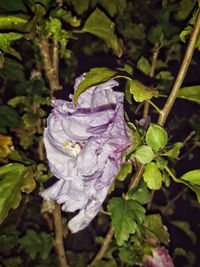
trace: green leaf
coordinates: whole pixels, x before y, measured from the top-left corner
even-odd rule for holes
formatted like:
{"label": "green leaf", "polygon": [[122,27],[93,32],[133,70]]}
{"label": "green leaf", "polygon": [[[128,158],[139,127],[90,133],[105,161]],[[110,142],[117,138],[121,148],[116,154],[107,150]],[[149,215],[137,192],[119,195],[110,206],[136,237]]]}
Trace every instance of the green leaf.
{"label": "green leaf", "polygon": [[10,163],[1,167],[0,168],[0,222],[1,224],[6,217],[10,209],[14,209],[18,207],[19,204],[21,199],[21,195],[20,191],[24,178],[25,166],[21,164],[17,163]]}
{"label": "green leaf", "polygon": [[100,0],[99,2],[108,12],[110,16],[114,16],[117,13],[122,13],[123,11],[126,7],[126,0],[108,0],[110,1],[104,0]]}
{"label": "green leaf", "polygon": [[14,50],[11,50],[10,45],[11,47],[12,42],[20,39],[24,36],[20,33],[8,32],[10,33],[0,33],[0,49],[5,53],[11,53],[9,52]]}
{"label": "green leaf", "polygon": [[4,105],[0,105],[0,118],[1,118],[0,122],[0,126],[5,128],[18,128],[20,124],[20,119],[18,114],[14,108]]}
{"label": "green leaf", "polygon": [[188,222],[180,221],[171,221],[171,223],[183,231],[192,241],[193,245],[195,245],[197,241],[197,238],[194,232],[192,231]]}
{"label": "green leaf", "polygon": [[181,41],[185,43],[187,39],[187,37],[191,34],[192,30],[193,29],[191,25],[187,25],[183,31],[181,32],[179,36]]}
{"label": "green leaf", "polygon": [[0,1],[0,9],[2,10],[14,12],[19,11],[26,11],[26,9],[22,0],[7,0],[5,1]]}
{"label": "green leaf", "polygon": [[161,71],[154,77],[157,79],[161,80],[165,80],[172,81],[174,78],[171,73],[172,72],[166,71]]}
{"label": "green leaf", "polygon": [[116,177],[117,180],[123,181],[128,175],[129,174],[131,173],[132,169],[132,163],[128,162],[124,162],[126,163],[122,163],[120,170]]}
{"label": "green leaf", "polygon": [[137,102],[142,102],[146,100],[150,100],[152,97],[157,96],[158,96],[158,91],[156,91],[148,87],[136,80],[131,80],[130,82],[129,80],[130,88],[130,93],[133,94],[134,100]]}
{"label": "green leaf", "polygon": [[179,4],[178,11],[176,17],[179,20],[183,20],[187,18],[190,14],[193,8],[194,8],[195,2],[196,1],[181,0]]}
{"label": "green leaf", "polygon": [[147,131],[146,136],[146,142],[152,149],[157,151],[158,150],[164,148],[166,145],[168,140],[168,136],[166,131],[165,130],[165,129],[160,126],[155,124],[151,124]]}
{"label": "green leaf", "polygon": [[[58,9],[53,9],[50,14],[52,16],[50,17],[55,17],[59,18],[65,22],[69,23],[71,26],[75,27],[79,27],[80,25],[80,20],[76,19],[78,18],[74,16],[73,17],[71,12],[62,8],[56,8]],[[83,1],[82,2],[83,4]]]}
{"label": "green leaf", "polygon": [[20,245],[20,249],[25,251],[30,257],[33,260],[38,256],[43,259],[47,259],[51,250],[53,246],[53,238],[51,234],[46,234],[48,233],[42,232],[38,233],[32,230],[27,230],[26,235],[22,237],[19,241]]}
{"label": "green leaf", "polygon": [[[0,29],[3,30],[13,29],[16,30],[22,30],[24,25],[28,22],[29,18],[29,17],[22,14],[20,15],[0,15]],[[14,34],[13,32],[12,35]]]}
{"label": "green leaf", "polygon": [[[181,178],[183,177],[185,179],[182,179],[176,178],[172,171],[167,167],[165,169],[175,182],[180,183],[182,183],[189,187],[190,189],[194,191],[197,197],[199,204],[200,202],[200,193],[199,178],[199,170],[194,170],[187,173],[183,175]],[[185,177],[183,176],[185,175]]]}
{"label": "green leaf", "polygon": [[179,178],[181,179],[188,182],[193,185],[197,185],[200,186],[200,169],[195,169],[197,170],[193,170],[186,173]]}
{"label": "green leaf", "polygon": [[178,97],[181,98],[194,102],[198,104],[200,104],[200,85],[196,85],[198,86],[191,86],[182,88],[179,90]]}
{"label": "green leaf", "polygon": [[24,123],[29,127],[35,126],[39,120],[39,116],[36,114],[30,112],[25,114],[24,114],[22,118],[23,118]]}
{"label": "green leaf", "polygon": [[9,80],[18,82],[23,81],[25,80],[24,69],[23,65],[18,62],[15,60],[6,57],[4,61],[3,69],[0,69],[0,76],[4,76],[9,79]]}
{"label": "green leaf", "polygon": [[115,235],[118,245],[121,246],[123,245],[125,241],[127,241],[130,235],[131,234],[135,233],[137,227],[137,223],[141,224],[144,220],[145,216],[145,209],[137,202],[133,200],[126,200],[122,198],[118,197],[113,197],[109,202],[107,208],[108,210],[111,214],[112,223],[115,229]]}
{"label": "green leaf", "polygon": [[159,43],[163,40],[164,36],[163,30],[161,25],[157,25],[151,28],[150,29],[148,33],[148,40],[153,44]]}
{"label": "green leaf", "polygon": [[98,260],[94,262],[95,263],[89,266],[91,267],[116,267],[118,266],[115,260],[113,259],[111,260]]}
{"label": "green leaf", "polygon": [[143,72],[144,74],[149,75],[150,71],[150,66],[149,62],[146,58],[142,56],[137,63],[137,68]]}
{"label": "green leaf", "polygon": [[169,241],[169,234],[167,229],[166,226],[163,225],[161,217],[159,214],[150,214],[152,215],[147,215],[145,218],[144,226],[151,232],[155,235],[159,242],[164,243],[162,244],[168,245]]}
{"label": "green leaf", "polygon": [[78,14],[80,15],[81,14],[88,9],[89,5],[89,0],[71,0],[71,2],[75,9],[77,13]]}
{"label": "green leaf", "polygon": [[157,156],[155,159],[157,165],[160,170],[162,170],[168,165],[168,161],[162,157],[161,156]]}
{"label": "green leaf", "polygon": [[162,184],[162,175],[156,163],[155,162],[151,162],[146,165],[145,164],[145,168],[143,176],[144,180],[147,184],[148,188],[152,189],[153,190],[159,190],[161,188]]}
{"label": "green leaf", "polygon": [[107,68],[92,68],[86,75],[84,80],[78,85],[77,89],[74,94],[74,104],[76,105],[78,98],[78,96],[90,87],[94,86],[98,84],[103,83],[111,79],[115,76],[116,76],[117,72]]}
{"label": "green leaf", "polygon": [[172,148],[164,153],[163,155],[168,157],[177,159],[180,153],[180,149],[183,147],[183,143],[179,142],[178,142],[174,144]]}
{"label": "green leaf", "polygon": [[135,200],[142,204],[147,204],[150,200],[151,195],[150,192],[147,187],[146,183],[142,180],[139,185],[135,188],[128,192],[128,197],[133,200]]}
{"label": "green leaf", "polygon": [[30,97],[24,96],[16,96],[12,98],[6,103],[10,106],[14,108],[15,108],[20,104],[22,104],[27,107],[31,107],[31,103],[32,105]]}
{"label": "green leaf", "polygon": [[[192,252],[187,250],[187,251],[182,248],[178,247],[176,249],[175,247],[174,253],[173,253],[175,257],[178,256],[182,256],[187,259],[188,265],[184,265],[187,267],[194,266],[195,262],[196,261],[195,256]],[[185,263],[185,258],[184,261]]]}
{"label": "green leaf", "polygon": [[20,233],[16,228],[14,224],[10,225],[7,224],[6,226],[5,223],[1,229],[0,239],[1,255],[6,255],[6,253],[10,252],[17,246],[18,242],[18,240]]}
{"label": "green leaf", "polygon": [[154,153],[151,147],[146,145],[143,145],[138,148],[137,149],[134,153],[135,158],[141,163],[144,164],[148,163],[152,161],[154,157]]}
{"label": "green leaf", "polygon": [[23,182],[20,189],[21,189],[21,192],[26,193],[30,193],[35,189],[36,185],[35,178],[34,180],[35,173],[34,175],[33,168],[30,166],[26,168],[24,176]]}
{"label": "green leaf", "polygon": [[122,54],[122,48],[120,42],[115,34],[114,29],[115,31],[115,26],[113,22],[107,17],[105,13],[103,13],[100,9],[96,8],[92,14],[90,15],[85,24],[81,32],[85,32],[90,33],[102,39],[107,43],[108,47],[112,48],[113,51],[120,57]]}
{"label": "green leaf", "polygon": [[23,261],[22,261],[21,257],[17,256],[19,257],[16,257],[4,258],[2,261],[4,265],[4,266],[9,267],[21,267],[23,265]]}

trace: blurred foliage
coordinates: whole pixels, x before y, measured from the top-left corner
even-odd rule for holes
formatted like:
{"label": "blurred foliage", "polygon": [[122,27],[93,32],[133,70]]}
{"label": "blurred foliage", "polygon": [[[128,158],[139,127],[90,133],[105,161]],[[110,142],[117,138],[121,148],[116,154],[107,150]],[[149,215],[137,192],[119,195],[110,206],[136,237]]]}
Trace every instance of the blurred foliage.
{"label": "blurred foliage", "polygon": [[[51,205],[45,206],[37,192],[43,189],[43,184],[52,176],[48,169],[42,141],[42,137],[50,107],[51,99],[61,95],[65,99],[71,92],[75,76],[92,68],[86,75],[86,80],[78,86],[75,96],[75,100],[89,87],[113,78],[118,78],[124,86],[126,115],[133,132],[134,144],[124,157],[126,161],[122,166],[105,206],[107,207],[89,227],[79,235],[70,235],[65,239],[66,253],[71,266],[84,267],[90,264],[103,240],[109,225],[108,214],[115,229],[115,235],[102,260],[96,262],[91,266],[126,266],[140,266],[144,255],[151,253],[151,248],[160,245],[170,246],[174,256],[176,266],[196,266],[200,261],[198,250],[200,244],[197,238],[199,231],[197,223],[199,205],[195,200],[195,196],[183,186],[192,189],[200,201],[200,176],[197,164],[200,145],[200,115],[197,111],[200,98],[198,67],[200,38],[197,43],[197,51],[193,59],[190,75],[178,94],[180,107],[175,109],[165,129],[142,118],[143,100],[150,104],[150,117],[153,122],[164,102],[176,76],[182,58],[197,15],[198,1],[178,0],[108,0],[7,0],[0,2],[0,224],[0,266],[11,267],[25,266],[44,267],[58,266],[54,245],[53,220],[51,214]],[[145,164],[145,173],[138,186],[128,191],[128,184],[138,164]],[[58,80],[55,87],[51,87],[51,70],[58,68]],[[153,197],[149,189],[158,190]],[[181,230],[181,241],[175,237]],[[169,226],[170,234],[165,225]],[[40,44],[47,44],[46,48]],[[170,235],[172,242],[169,244]]]}

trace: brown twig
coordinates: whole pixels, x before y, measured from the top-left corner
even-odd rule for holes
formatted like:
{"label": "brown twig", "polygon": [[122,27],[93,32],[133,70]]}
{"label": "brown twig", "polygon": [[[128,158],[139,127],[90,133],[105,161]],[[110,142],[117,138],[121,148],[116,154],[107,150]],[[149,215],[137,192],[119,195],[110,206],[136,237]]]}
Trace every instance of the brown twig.
{"label": "brown twig", "polygon": [[136,187],[139,183],[144,171],[144,165],[140,164],[139,165],[134,175],[131,180],[130,184],[129,185],[129,190],[130,190]]}
{"label": "brown twig", "polygon": [[97,260],[101,260],[103,257],[109,245],[112,240],[114,233],[114,227],[111,226],[104,239],[104,241],[98,252],[95,257],[91,264],[91,265],[94,264]]}
{"label": "brown twig", "polygon": [[[52,95],[53,95],[53,92],[60,89],[60,86],[58,82],[58,78],[56,74],[56,70],[54,68],[51,58],[49,46],[49,42],[47,38],[45,36],[41,35],[39,39],[39,43],[38,44],[42,58],[43,58],[43,65],[46,76],[49,82],[50,87]],[[55,58],[55,55],[54,56]]]}
{"label": "brown twig", "polygon": [[166,102],[164,107],[161,111],[158,120],[158,124],[162,126],[164,125],[167,118],[170,112],[178,94],[180,88],[182,84],[186,74],[192,58],[199,35],[200,31],[200,12],[198,12],[198,15],[189,41],[186,52],[184,57],[179,71],[170,94]]}
{"label": "brown twig", "polygon": [[[53,97],[53,93],[55,90],[59,90],[61,88],[59,84],[58,70],[59,66],[58,65],[58,45],[55,41],[53,48],[53,55],[50,54],[49,41],[45,36],[41,35],[39,36],[39,40],[38,47],[39,45],[40,52],[43,58],[43,65],[46,77],[48,79],[51,91],[51,97]],[[54,202],[55,206],[55,209],[53,213],[55,229],[55,245],[60,265],[60,267],[69,267],[69,265],[66,258],[63,240],[63,228],[62,217],[60,207],[57,203]]]}
{"label": "brown twig", "polygon": [[55,245],[59,260],[60,266],[63,267],[69,267],[69,265],[67,262],[64,248],[63,243],[63,225],[61,212],[60,207],[56,202],[55,204],[55,208],[53,213],[55,229],[55,237],[56,235],[55,241]]}
{"label": "brown twig", "polygon": [[55,72],[55,76],[56,82],[58,86],[58,89],[62,89],[62,87],[59,83],[59,54],[58,52],[59,48],[58,41],[54,40],[53,44],[52,53],[52,65]]}

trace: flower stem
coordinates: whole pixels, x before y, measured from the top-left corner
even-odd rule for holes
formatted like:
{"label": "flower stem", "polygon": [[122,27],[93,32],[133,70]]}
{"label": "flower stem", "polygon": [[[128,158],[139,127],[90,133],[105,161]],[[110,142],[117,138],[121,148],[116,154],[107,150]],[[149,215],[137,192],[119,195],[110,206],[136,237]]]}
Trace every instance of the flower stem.
{"label": "flower stem", "polygon": [[198,15],[188,44],[187,49],[182,62],[179,72],[174,83],[174,85],[168,98],[163,109],[161,111],[158,120],[158,124],[162,126],[164,125],[167,118],[170,112],[178,94],[180,88],[182,84],[186,74],[191,61],[200,32],[200,12],[198,12]]}

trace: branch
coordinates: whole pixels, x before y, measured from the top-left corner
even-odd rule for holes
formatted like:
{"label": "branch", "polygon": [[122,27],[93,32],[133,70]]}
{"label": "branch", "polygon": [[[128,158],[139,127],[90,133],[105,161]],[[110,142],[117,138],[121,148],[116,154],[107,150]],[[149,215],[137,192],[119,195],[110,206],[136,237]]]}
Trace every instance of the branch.
{"label": "branch", "polygon": [[58,89],[62,89],[62,87],[63,86],[59,85],[59,55],[58,51],[59,47],[58,42],[54,40],[53,44],[52,53],[52,62],[53,68],[55,72],[55,79],[58,86]]}
{"label": "branch", "polygon": [[56,202],[55,204],[55,208],[53,213],[55,229],[55,233],[56,237],[55,241],[55,245],[59,260],[60,266],[61,267],[69,267],[69,264],[68,264],[66,259],[64,246],[63,243],[63,225],[61,213],[60,207]]}
{"label": "branch", "polygon": [[[51,60],[51,58],[49,46],[49,41],[45,36],[41,35],[39,38],[39,43],[38,43],[41,55],[42,55],[43,59],[43,65],[46,77],[48,78],[49,83],[51,91],[51,97],[53,96],[53,92],[60,89],[58,73],[58,46],[57,41],[55,44],[54,42],[53,51],[53,55]],[[67,262],[63,240],[63,228],[62,217],[60,207],[56,202],[54,202],[55,206],[55,209],[53,213],[55,229],[55,244],[58,257],[60,265],[60,267],[69,267],[69,265]]]}
{"label": "branch", "polygon": [[103,243],[100,249],[96,255],[94,259],[91,264],[91,265],[95,263],[97,260],[101,260],[103,257],[106,251],[109,246],[109,245],[112,240],[114,233],[114,227],[113,229],[112,225],[107,233]]}
{"label": "branch", "polygon": [[[168,98],[164,107],[160,112],[159,118],[157,123],[162,126],[164,125],[178,94],[178,92],[182,84],[186,74],[192,58],[197,41],[199,37],[200,31],[200,12],[198,12],[198,14],[195,25],[194,26],[193,31],[190,38],[187,49],[178,74],[171,92]],[[144,165],[140,165],[136,173],[132,179],[130,184],[129,186],[129,190],[137,186],[143,174],[144,169]],[[151,74],[155,72],[155,68],[156,64],[155,63],[157,59],[158,55],[155,54],[152,59],[152,70]],[[146,116],[146,110],[145,112],[144,116],[145,114]]]}
{"label": "branch", "polygon": [[129,185],[129,190],[133,189],[134,188],[139,184],[140,180],[142,177],[144,170],[144,165],[140,164],[131,180],[130,184]]}
{"label": "branch", "polygon": [[49,42],[47,38],[43,36],[40,36],[38,45],[40,50],[40,53],[43,59],[43,65],[46,76],[49,82],[50,88],[53,95],[53,91],[59,90],[60,88],[60,86],[58,82],[58,78],[52,62],[51,61],[50,51],[49,46]]}
{"label": "branch", "polygon": [[161,109],[160,115],[158,119],[158,124],[162,126],[164,125],[167,118],[170,112],[178,94],[178,92],[182,84],[186,74],[192,58],[199,35],[200,31],[200,12],[198,12],[198,15],[189,41],[186,52],[184,57],[178,74],[173,87],[163,109],[162,111]]}

